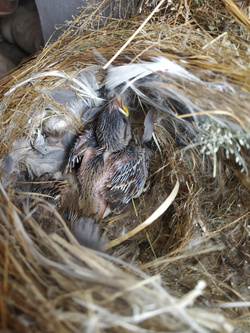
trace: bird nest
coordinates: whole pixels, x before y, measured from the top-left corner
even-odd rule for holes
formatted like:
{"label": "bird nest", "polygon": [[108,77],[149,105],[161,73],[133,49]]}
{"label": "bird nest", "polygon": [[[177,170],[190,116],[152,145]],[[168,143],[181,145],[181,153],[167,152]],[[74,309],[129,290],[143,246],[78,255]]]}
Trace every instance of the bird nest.
{"label": "bird nest", "polygon": [[[2,331],[24,332],[119,332],[245,332],[249,330],[249,290],[247,272],[249,257],[249,135],[250,124],[249,117],[250,88],[248,35],[249,21],[244,13],[231,0],[219,1],[162,1],[142,2],[129,20],[111,19],[104,24],[99,8],[88,6],[74,22],[68,22],[60,38],[29,59],[2,81],[1,94],[1,162],[0,209],[1,283],[0,322]],[[134,132],[143,133],[145,115],[153,109],[154,115],[153,137],[149,145],[148,178],[144,192],[137,198],[132,199],[120,215],[110,214],[99,223],[99,242],[105,246],[103,251],[95,251],[80,245],[60,212],[54,210],[49,233],[40,222],[37,210],[41,202],[51,208],[48,198],[30,192],[29,184],[49,166],[55,173],[63,167],[57,160],[47,164],[42,128],[53,116],[62,121],[65,130],[75,136],[82,128],[84,115],[101,104],[111,90],[124,94]]]}

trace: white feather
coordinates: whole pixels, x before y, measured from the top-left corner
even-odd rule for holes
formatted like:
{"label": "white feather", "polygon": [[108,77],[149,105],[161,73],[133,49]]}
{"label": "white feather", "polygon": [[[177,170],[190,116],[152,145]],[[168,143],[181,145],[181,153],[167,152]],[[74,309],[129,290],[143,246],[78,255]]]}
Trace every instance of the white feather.
{"label": "white feather", "polygon": [[64,131],[67,126],[67,121],[61,117],[55,116],[51,116],[53,117],[49,117],[49,118],[45,123],[46,128],[47,128],[54,132],[59,132]]}
{"label": "white feather", "polygon": [[[143,61],[136,64],[128,64],[110,68],[108,71],[106,81],[106,87],[111,90],[117,90],[121,94],[128,90],[128,95],[134,94],[140,97],[141,101],[145,104],[158,110],[165,112],[175,118],[175,120],[182,123],[191,128],[191,124],[185,120],[180,119],[172,110],[169,106],[168,100],[177,102],[184,110],[177,110],[178,112],[192,114],[197,125],[207,116],[225,127],[229,127],[233,130],[242,131],[240,124],[230,122],[226,117],[208,114],[204,116],[196,116],[196,113],[207,110],[234,109],[230,102],[230,98],[229,93],[234,92],[234,88],[226,81],[216,82],[210,82],[202,80],[178,64],[163,57],[158,56],[153,58],[148,62]],[[218,103],[213,102],[217,100],[213,97],[217,95]],[[213,98],[209,98],[210,93]],[[196,99],[193,97],[197,95]]]}
{"label": "white feather", "polygon": [[151,62],[143,62],[136,64],[131,64],[115,67],[110,68],[107,75],[106,86],[108,89],[112,90],[122,84],[125,84],[122,92],[133,86],[135,82],[152,74],[162,72],[168,72],[170,75],[185,79],[192,80],[196,82],[200,81],[197,77],[190,73],[184,68],[174,62],[167,59],[163,57],[154,57]]}
{"label": "white feather", "polygon": [[56,146],[52,146],[48,145],[45,138],[39,133],[36,140],[32,146],[29,138],[23,138],[17,139],[14,143],[11,151],[4,161],[3,166],[3,179],[2,179],[4,186],[7,186],[10,178],[14,176],[15,179],[18,179],[21,171],[28,170],[29,179],[33,179],[35,175],[36,177],[46,172],[50,172],[54,173],[62,169],[67,161],[68,155],[66,150],[61,143]]}
{"label": "white feather", "polygon": [[97,88],[90,83],[92,82],[89,82],[89,78],[93,79],[93,75],[94,75],[98,69],[94,68],[91,74],[85,76],[80,74],[78,77],[79,72],[65,73],[64,71],[60,71],[56,70],[48,71],[38,73],[19,83],[15,85],[4,94],[4,96],[7,96],[11,94],[18,88],[28,83],[35,81],[40,78],[49,77],[57,77],[62,78],[68,80],[68,85],[74,90],[79,92],[79,94],[85,97],[91,98],[95,100],[99,101],[103,100],[98,97],[95,88]]}

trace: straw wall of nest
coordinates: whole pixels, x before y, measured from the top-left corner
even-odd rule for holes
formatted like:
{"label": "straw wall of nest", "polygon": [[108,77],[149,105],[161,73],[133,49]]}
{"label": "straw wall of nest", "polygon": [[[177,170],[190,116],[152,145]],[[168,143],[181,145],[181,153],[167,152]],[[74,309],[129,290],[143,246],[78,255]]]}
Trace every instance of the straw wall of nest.
{"label": "straw wall of nest", "polygon": [[[249,21],[243,8],[239,9],[233,1],[167,1],[143,2],[129,20],[111,20],[98,28],[98,23],[103,22],[97,7],[88,6],[74,22],[70,22],[61,37],[9,74],[1,84],[1,128],[0,243],[1,263],[0,326],[2,332],[243,332],[250,331],[249,307],[250,303],[249,288],[249,128],[250,75],[249,70]],[[45,151],[49,146],[42,134],[52,119],[61,120],[63,135],[70,132],[72,142],[84,125],[84,116],[101,105],[111,90],[122,95],[130,113],[133,130],[142,134],[145,115],[151,110],[155,111],[153,138],[150,143],[149,172],[146,191],[128,203],[124,212],[119,215],[111,214],[99,223],[99,241],[105,249],[100,252],[81,246],[71,232],[71,227],[59,212],[54,210],[47,224],[41,223],[40,209],[51,211],[51,200],[30,190],[32,182],[45,171],[57,172],[63,169],[69,153],[61,143],[62,135],[52,146],[65,154],[60,161]]]}

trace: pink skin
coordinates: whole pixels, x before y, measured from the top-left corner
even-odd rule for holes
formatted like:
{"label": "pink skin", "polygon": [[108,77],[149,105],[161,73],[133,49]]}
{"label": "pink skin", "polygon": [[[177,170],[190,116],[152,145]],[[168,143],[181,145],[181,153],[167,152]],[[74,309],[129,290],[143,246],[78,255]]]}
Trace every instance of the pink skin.
{"label": "pink skin", "polygon": [[113,163],[109,164],[111,153],[107,152],[105,152],[103,158],[104,156],[104,166],[103,173],[95,184],[93,188],[93,192],[97,202],[98,202],[98,218],[96,219],[100,220],[103,216],[107,208],[108,204],[106,200],[104,198],[102,193],[103,189],[103,187],[107,181],[108,181],[110,176],[125,163],[131,158],[128,156],[123,156],[125,157],[119,159]]}
{"label": "pink skin", "polygon": [[[103,197],[101,192],[103,184],[108,180],[109,176],[109,174],[108,173],[104,173],[95,184],[94,188],[93,189],[94,195],[98,202],[99,209],[98,212],[98,220],[102,218],[106,210],[107,206],[107,202]],[[111,153],[107,152],[105,152],[103,158],[104,156],[104,170],[105,170],[107,163],[111,155]]]}
{"label": "pink skin", "polygon": [[[104,167],[99,171],[101,171],[98,177],[94,183],[91,180],[91,178],[84,179],[84,172],[79,174],[79,180],[80,184],[84,184],[84,191],[91,193],[95,197],[88,201],[90,212],[98,211],[96,216],[95,214],[95,218],[98,222],[102,218],[106,210],[107,206],[107,202],[102,194],[102,188],[104,184],[108,179],[109,173],[105,172],[106,167],[110,157],[112,153],[105,152],[103,156],[104,160]],[[86,165],[91,159],[95,155],[95,151],[92,147],[85,150],[81,163],[81,169],[84,169]],[[83,211],[87,208],[83,207]]]}
{"label": "pink skin", "polygon": [[94,156],[95,152],[94,148],[88,148],[84,153],[81,164],[85,164]]}

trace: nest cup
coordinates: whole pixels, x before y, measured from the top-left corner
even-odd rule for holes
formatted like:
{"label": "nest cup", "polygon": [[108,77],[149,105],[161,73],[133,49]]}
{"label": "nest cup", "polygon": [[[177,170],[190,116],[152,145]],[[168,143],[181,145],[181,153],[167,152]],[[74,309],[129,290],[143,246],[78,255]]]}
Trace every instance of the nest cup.
{"label": "nest cup", "polygon": [[[129,332],[245,332],[249,330],[249,291],[247,269],[249,222],[249,104],[250,96],[248,34],[249,23],[244,12],[231,1],[207,1],[196,3],[158,3],[141,2],[131,18],[124,20],[110,19],[104,26],[98,5],[89,5],[74,22],[68,22],[60,38],[29,59],[2,81],[1,94],[1,231],[0,235],[1,257],[1,329],[19,332],[79,332],[86,331]],[[99,223],[100,237],[104,237],[109,251],[99,252],[80,246],[59,212],[53,211],[52,227],[47,233],[39,222],[37,211],[41,205],[51,206],[47,199],[29,191],[29,185],[39,173],[43,173],[44,160],[40,155],[47,156],[38,140],[44,125],[48,126],[55,116],[72,142],[84,125],[84,121],[105,102],[106,92],[113,90],[124,95],[125,104],[129,108],[133,131],[139,135],[143,134],[145,114],[155,109],[154,134],[150,147],[148,187],[140,197],[131,201],[121,215],[110,215]],[[158,218],[144,228],[143,223],[167,200],[167,204]],[[122,47],[138,28],[137,33],[108,67],[108,62]],[[56,172],[64,166],[54,161],[47,164]],[[132,231],[142,225],[138,233]],[[119,238],[130,232],[129,237]],[[142,71],[135,76],[138,68]]]}

